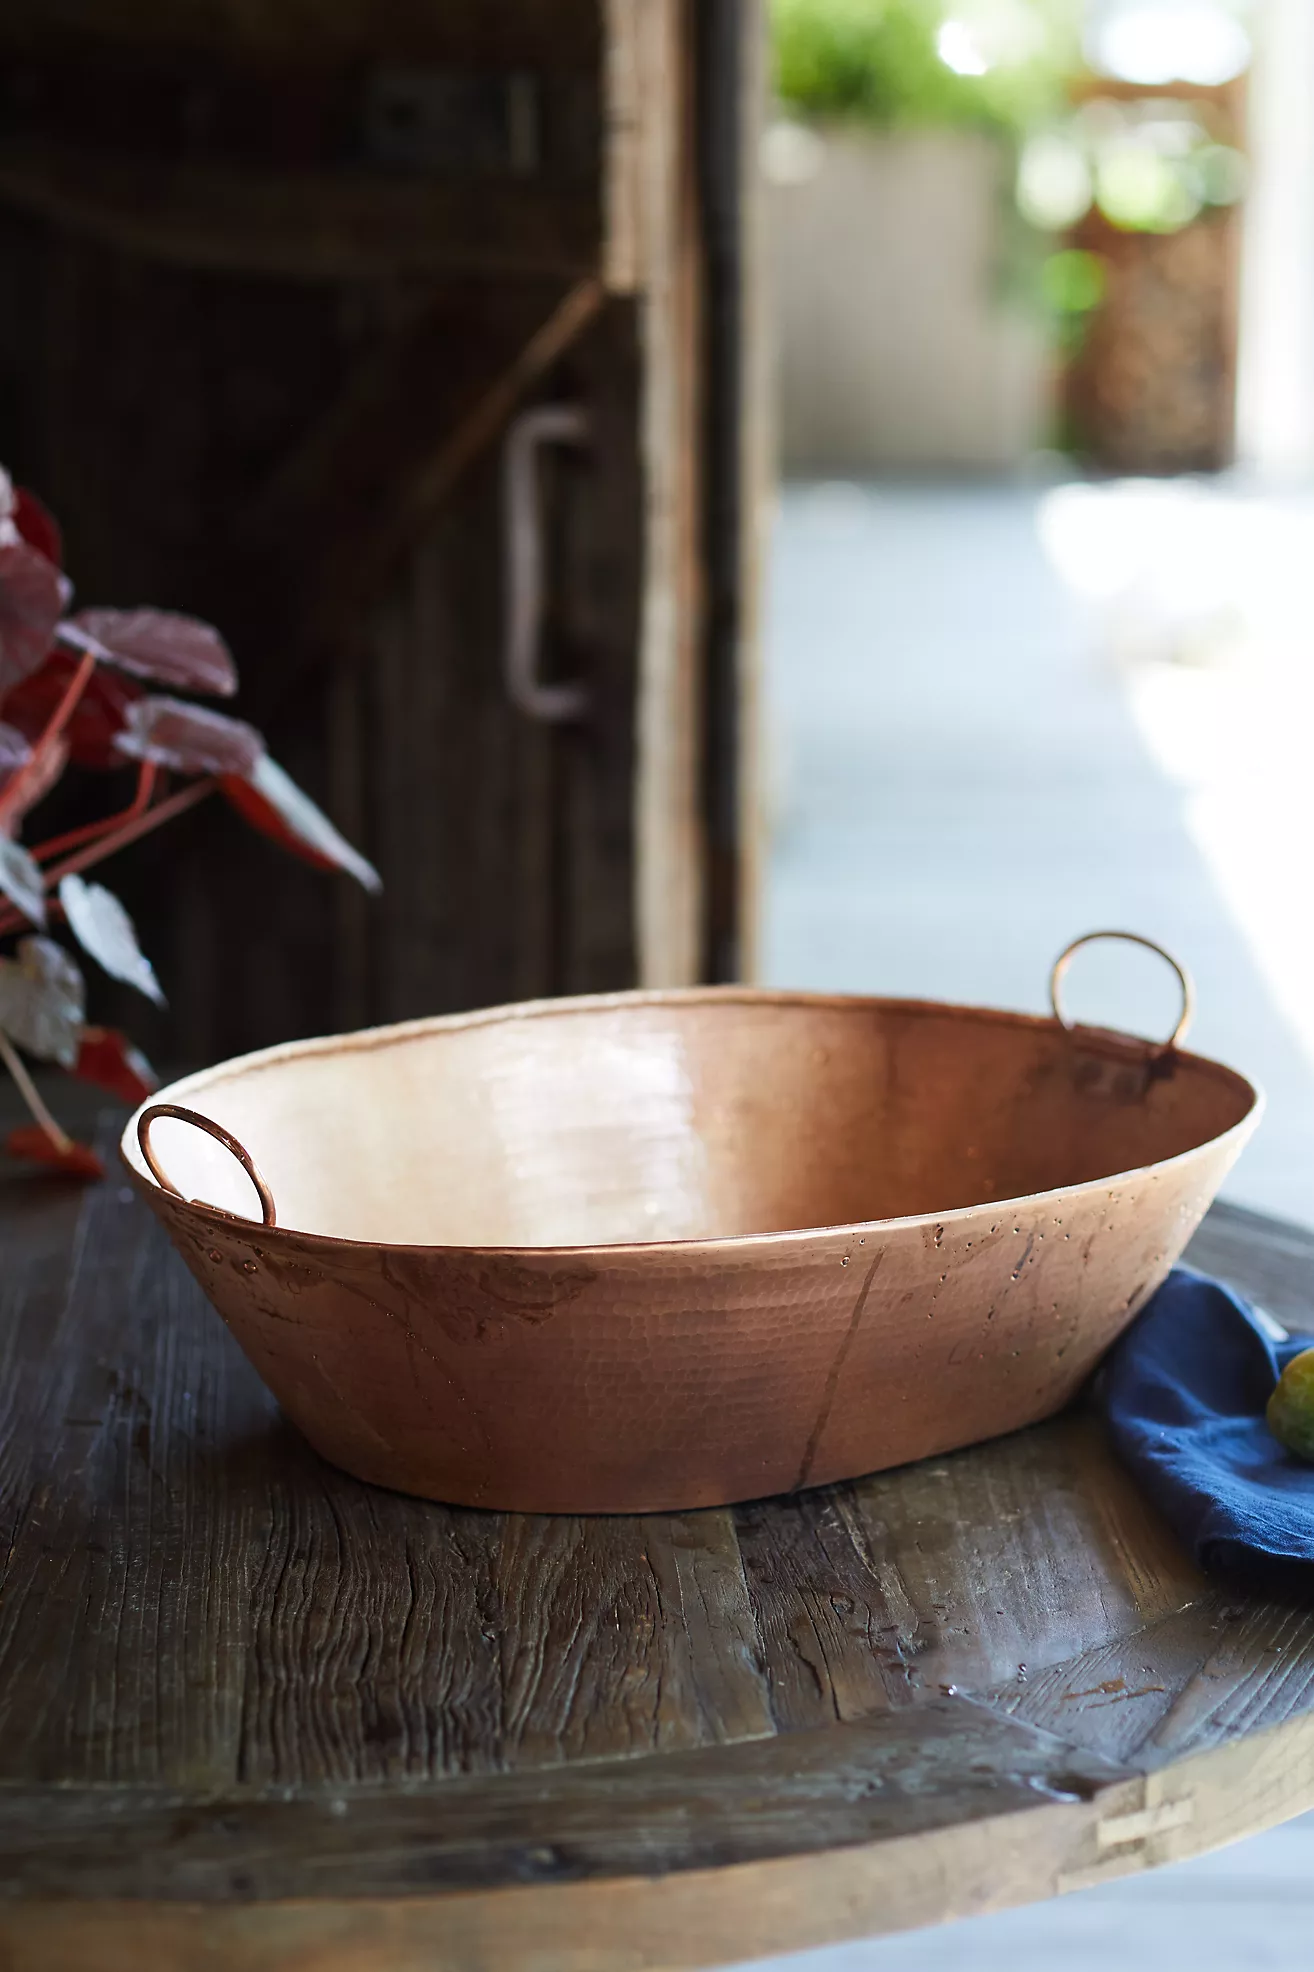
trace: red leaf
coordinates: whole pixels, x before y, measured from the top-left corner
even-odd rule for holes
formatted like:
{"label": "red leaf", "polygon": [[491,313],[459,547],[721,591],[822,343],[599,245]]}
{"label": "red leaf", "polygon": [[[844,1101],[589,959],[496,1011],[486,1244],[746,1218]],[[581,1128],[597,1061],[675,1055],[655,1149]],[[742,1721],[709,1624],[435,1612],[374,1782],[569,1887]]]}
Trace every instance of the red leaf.
{"label": "red leaf", "polygon": [[254,771],[266,748],[260,734],[246,723],[170,697],[146,696],[131,706],[115,745],[119,754],[183,773],[213,773],[246,776]]}
{"label": "red leaf", "polygon": [[40,499],[26,488],[14,487],[11,516],[20,536],[32,547],[58,568],[62,568],[64,561],[62,533],[52,514]]}
{"label": "red leaf", "polygon": [[97,607],[79,610],[61,633],[81,648],[94,648],[101,658],[138,677],[182,689],[217,696],[230,696],[237,690],[237,669],[225,642],[214,627],[187,615],[146,608],[127,610]]}
{"label": "red leaf", "polygon": [[[143,696],[143,688],[134,682],[96,668],[65,730],[72,761],[78,765],[102,770],[124,765],[114,743],[127,724],[130,707]],[[66,690],[80,660],[74,653],[56,648],[36,671],[0,700],[0,708],[5,720],[32,742],[38,740]]]}
{"label": "red leaf", "polygon": [[57,567],[18,535],[11,520],[0,523],[0,692],[5,692],[35,671],[48,653],[64,607],[65,588]]}
{"label": "red leaf", "polygon": [[330,821],[266,753],[248,778],[224,775],[219,783],[224,793],[247,821],[287,848],[320,867],[345,870],[372,893],[382,889],[381,880],[371,864],[343,838]]}
{"label": "red leaf", "polygon": [[158,1088],[158,1080],[146,1059],[120,1031],[88,1026],[83,1031],[80,1050],[73,1072],[78,1078],[98,1086],[136,1107]]}
{"label": "red leaf", "polygon": [[62,1147],[36,1123],[16,1128],[8,1134],[5,1147],[10,1156],[51,1166],[68,1175],[96,1179],[106,1176],[103,1163],[91,1148],[70,1140]]}

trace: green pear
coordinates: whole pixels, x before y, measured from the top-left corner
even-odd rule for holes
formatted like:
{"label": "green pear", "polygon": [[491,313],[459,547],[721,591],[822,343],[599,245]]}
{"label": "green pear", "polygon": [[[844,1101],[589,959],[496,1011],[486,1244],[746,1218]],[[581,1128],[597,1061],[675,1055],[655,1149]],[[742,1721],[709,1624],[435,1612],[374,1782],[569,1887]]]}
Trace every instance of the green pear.
{"label": "green pear", "polygon": [[1314,1464],[1314,1347],[1297,1355],[1286,1367],[1267,1405],[1266,1416],[1269,1428],[1278,1441],[1299,1458]]}

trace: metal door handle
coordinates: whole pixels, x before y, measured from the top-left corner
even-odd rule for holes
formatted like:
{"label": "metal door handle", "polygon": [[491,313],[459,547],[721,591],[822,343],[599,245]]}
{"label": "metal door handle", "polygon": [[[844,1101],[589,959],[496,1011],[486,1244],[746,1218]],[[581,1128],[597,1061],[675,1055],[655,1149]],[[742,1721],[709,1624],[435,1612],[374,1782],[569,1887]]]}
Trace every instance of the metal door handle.
{"label": "metal door handle", "polygon": [[590,696],[583,681],[549,683],[538,675],[544,580],[543,526],[538,481],[538,454],[549,444],[580,446],[588,441],[589,430],[586,412],[577,405],[542,405],[523,412],[511,425],[505,444],[503,466],[504,517],[506,544],[507,590],[504,650],[504,683],[511,702],[529,717],[541,723],[563,723],[581,718],[587,710]]}

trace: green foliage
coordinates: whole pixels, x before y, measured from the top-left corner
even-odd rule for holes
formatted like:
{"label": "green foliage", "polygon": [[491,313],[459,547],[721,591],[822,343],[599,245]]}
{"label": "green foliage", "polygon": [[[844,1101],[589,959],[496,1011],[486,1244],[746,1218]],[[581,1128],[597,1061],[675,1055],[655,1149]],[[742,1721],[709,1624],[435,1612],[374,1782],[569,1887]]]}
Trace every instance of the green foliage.
{"label": "green foliage", "polygon": [[904,0],[773,0],[771,11],[778,95],[788,105],[819,117],[854,119],[886,126],[904,121],[956,121],[973,94],[968,78],[957,76],[940,61],[934,44],[938,23],[927,6]]}
{"label": "green foliage", "polygon": [[[770,0],[777,95],[784,106],[814,120],[859,122],[880,128],[976,126],[1014,135],[1059,112],[1067,80],[1079,64],[1079,0]],[[969,51],[969,66],[980,70],[965,73],[943,54],[945,30]]]}
{"label": "green foliage", "polygon": [[1042,286],[1045,299],[1056,312],[1065,315],[1080,315],[1096,307],[1104,298],[1107,287],[1107,268],[1103,259],[1094,253],[1078,249],[1065,249],[1048,256],[1042,267]]}
{"label": "green foliage", "polygon": [[1094,205],[1111,225],[1124,231],[1169,233],[1193,223],[1205,209],[1234,203],[1244,195],[1247,162],[1237,149],[1217,141],[1205,106],[1164,96],[1130,103],[1095,97],[1062,123],[1040,130],[1024,141],[1019,158],[1015,196],[1022,216],[1041,231],[1061,232],[1081,221]]}
{"label": "green foliage", "polygon": [[1074,354],[1085,338],[1090,319],[1105,297],[1108,286],[1108,267],[1102,256],[1086,250],[1066,247],[1051,254],[1041,263],[1039,271],[1040,300],[1057,346],[1068,354]]}

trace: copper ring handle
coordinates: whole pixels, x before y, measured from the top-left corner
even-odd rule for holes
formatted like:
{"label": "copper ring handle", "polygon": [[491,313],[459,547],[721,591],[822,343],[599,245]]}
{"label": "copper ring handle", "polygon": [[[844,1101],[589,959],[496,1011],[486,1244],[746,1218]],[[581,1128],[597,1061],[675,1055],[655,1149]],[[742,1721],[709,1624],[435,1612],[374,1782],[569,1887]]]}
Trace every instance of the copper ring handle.
{"label": "copper ring handle", "polygon": [[[154,1123],[161,1118],[172,1118],[194,1126],[217,1140],[239,1162],[259,1197],[264,1227],[276,1226],[276,1209],[271,1191],[245,1147],[224,1127],[202,1114],[174,1104],[155,1104],[144,1110],[138,1121],[137,1136],[143,1158],[152,1176],[163,1190],[180,1199],[183,1195],[165,1173],[150,1145],[150,1131]],[[192,1200],[192,1204],[206,1204],[204,1200]]]}
{"label": "copper ring handle", "polygon": [[1155,941],[1140,934],[1117,930],[1099,930],[1084,934],[1072,941],[1056,959],[1050,977],[1050,996],[1054,1017],[1065,1030],[1071,1031],[1074,1024],[1065,1014],[1061,1001],[1060,988],[1071,961],[1079,950],[1095,941],[1110,939],[1137,945],[1159,956],[1174,972],[1181,988],[1182,1006],[1177,1023],[1168,1039],[1160,1045],[1160,1053],[1170,1053],[1184,1039],[1194,1017],[1196,998],[1194,983],[1189,972],[1169,951]]}

